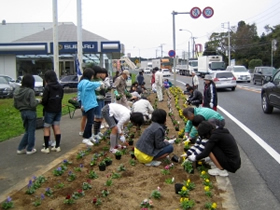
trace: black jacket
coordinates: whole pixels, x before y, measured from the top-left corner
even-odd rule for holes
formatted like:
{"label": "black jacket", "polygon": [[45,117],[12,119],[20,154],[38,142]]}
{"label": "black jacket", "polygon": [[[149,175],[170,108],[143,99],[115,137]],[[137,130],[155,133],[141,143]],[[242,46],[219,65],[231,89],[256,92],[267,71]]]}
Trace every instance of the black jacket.
{"label": "black jacket", "polygon": [[48,83],[46,87],[44,89],[42,100],[42,104],[44,107],[44,111],[55,113],[61,112],[62,108],[62,101],[64,93],[62,86],[57,82],[53,82],[55,83]]}
{"label": "black jacket", "polygon": [[202,102],[203,97],[201,92],[196,89],[192,92],[192,93],[188,99],[189,103],[194,105],[196,106],[198,106],[203,103]]}
{"label": "black jacket", "polygon": [[210,105],[210,103],[213,103],[213,106],[216,107],[218,103],[218,99],[216,87],[214,82],[210,81],[212,82],[209,84],[204,86],[204,96],[203,107],[206,107],[211,108]]}
{"label": "black jacket", "polygon": [[[205,148],[203,152],[196,156],[196,159],[199,160],[208,156],[209,156],[210,152],[213,152],[221,166],[227,170],[234,173],[236,170],[240,168],[241,164],[241,160],[239,151],[238,147],[234,138],[226,128],[220,129],[222,128],[218,128],[213,130],[211,135],[208,141],[205,146]],[[215,155],[214,148],[214,147],[218,147],[220,152],[222,152],[226,158],[226,160],[221,161],[219,161],[218,156],[219,158],[219,154]],[[223,161],[227,161],[226,168],[222,163]]]}

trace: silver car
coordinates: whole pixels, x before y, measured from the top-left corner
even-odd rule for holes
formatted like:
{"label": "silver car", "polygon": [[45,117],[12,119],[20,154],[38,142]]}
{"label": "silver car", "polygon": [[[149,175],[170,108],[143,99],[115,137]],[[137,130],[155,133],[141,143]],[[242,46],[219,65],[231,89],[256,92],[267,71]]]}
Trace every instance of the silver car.
{"label": "silver car", "polygon": [[220,89],[231,88],[232,91],[234,91],[236,87],[237,83],[236,84],[236,79],[233,74],[232,72],[226,71],[214,71],[209,75],[211,75],[215,84],[217,89]]}
{"label": "silver car", "polygon": [[0,96],[1,98],[5,98],[9,97],[11,98],[13,97],[13,93],[14,89],[13,88],[6,79],[2,76],[0,76]]}

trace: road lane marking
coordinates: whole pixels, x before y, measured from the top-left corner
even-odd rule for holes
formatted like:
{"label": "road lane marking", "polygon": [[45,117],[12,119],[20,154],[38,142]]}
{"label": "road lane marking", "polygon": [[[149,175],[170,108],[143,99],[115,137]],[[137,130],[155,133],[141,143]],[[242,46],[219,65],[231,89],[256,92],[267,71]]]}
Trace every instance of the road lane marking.
{"label": "road lane marking", "polygon": [[233,121],[242,129],[254,139],[268,154],[280,164],[280,154],[278,153],[262,139],[256,134],[246,126],[238,120],[228,112],[224,109],[222,107],[218,106],[219,111],[220,110],[226,115]]}

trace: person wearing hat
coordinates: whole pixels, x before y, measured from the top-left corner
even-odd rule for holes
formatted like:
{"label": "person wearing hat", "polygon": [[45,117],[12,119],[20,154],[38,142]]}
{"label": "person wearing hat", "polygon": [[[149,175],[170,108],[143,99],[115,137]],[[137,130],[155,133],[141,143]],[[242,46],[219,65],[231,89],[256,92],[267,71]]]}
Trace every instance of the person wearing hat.
{"label": "person wearing hat", "polygon": [[191,75],[192,73],[192,85],[194,90],[197,89],[198,89],[199,81],[198,77],[194,71],[192,71]]}
{"label": "person wearing hat", "polygon": [[129,107],[126,95],[128,95],[129,92],[126,89],[126,81],[130,75],[129,71],[128,70],[124,70],[119,77],[117,77],[113,85],[113,88],[115,88],[115,90],[114,92],[117,100],[115,101],[120,104],[121,104],[126,107],[130,109],[130,107]]}
{"label": "person wearing hat", "polygon": [[217,106],[218,100],[217,91],[215,83],[214,83],[211,75],[205,75],[204,79],[205,83],[204,88],[204,96],[203,107],[207,107],[212,109],[216,111],[217,111]]}
{"label": "person wearing hat", "polygon": [[144,120],[146,122],[151,120],[152,114],[154,110],[151,104],[148,99],[139,97],[137,101],[133,103],[132,108],[132,112],[138,112],[143,114]]}

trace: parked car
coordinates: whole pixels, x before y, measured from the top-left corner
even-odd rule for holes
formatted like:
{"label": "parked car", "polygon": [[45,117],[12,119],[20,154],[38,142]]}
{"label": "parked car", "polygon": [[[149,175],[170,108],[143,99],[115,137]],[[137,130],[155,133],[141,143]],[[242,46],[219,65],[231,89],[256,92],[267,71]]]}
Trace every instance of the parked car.
{"label": "parked car", "polygon": [[[38,95],[42,94],[44,89],[43,86],[43,80],[40,76],[36,75],[33,75],[33,76],[35,80],[34,91],[35,89],[35,94]],[[20,85],[21,85],[21,83],[23,76],[19,76],[16,81],[17,84]]]}
{"label": "parked car", "polygon": [[226,71],[214,71],[211,73],[210,74],[212,77],[217,89],[220,89],[231,88],[232,91],[234,91],[236,87],[237,83],[236,84],[236,79],[233,74],[232,72]]}
{"label": "parked car", "polygon": [[144,74],[150,74],[152,72],[152,68],[148,67],[147,66],[144,70]]}
{"label": "parked car", "polygon": [[171,75],[170,70],[168,69],[162,69],[163,78],[164,77],[170,77]]}
{"label": "parked car", "polygon": [[59,82],[63,88],[77,88],[78,82],[78,76],[76,75],[69,75],[62,77],[59,81]]}
{"label": "parked car", "polygon": [[268,114],[272,113],[274,107],[280,109],[280,70],[279,70],[274,74],[273,78],[272,76],[267,76],[265,79],[266,84],[263,85],[261,90],[262,108],[264,113]]}
{"label": "parked car", "polygon": [[248,70],[247,70],[245,66],[228,66],[226,69],[226,71],[228,71],[232,72],[235,77],[237,82],[246,82],[250,83],[251,79],[251,76]]}
{"label": "parked car", "polygon": [[5,98],[9,97],[11,98],[13,97],[13,93],[14,89],[13,88],[5,78],[6,77],[0,76],[0,96],[1,98]]}
{"label": "parked car", "polygon": [[11,77],[7,75],[0,74],[0,77],[4,77],[13,88],[14,89],[17,87],[16,80]]}
{"label": "parked car", "polygon": [[275,72],[276,71],[274,67],[260,66],[259,67],[255,67],[255,69],[254,69],[252,78],[253,84],[260,83],[262,86],[265,83],[266,79],[266,77],[271,76],[273,76]]}

